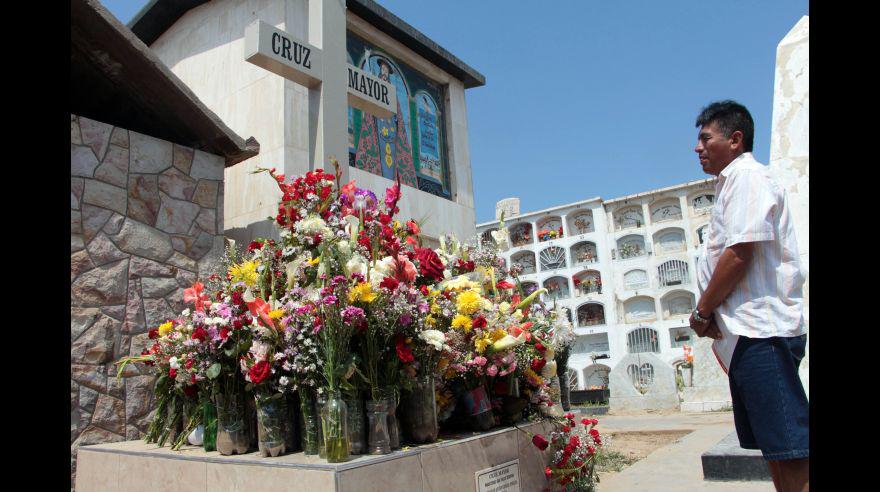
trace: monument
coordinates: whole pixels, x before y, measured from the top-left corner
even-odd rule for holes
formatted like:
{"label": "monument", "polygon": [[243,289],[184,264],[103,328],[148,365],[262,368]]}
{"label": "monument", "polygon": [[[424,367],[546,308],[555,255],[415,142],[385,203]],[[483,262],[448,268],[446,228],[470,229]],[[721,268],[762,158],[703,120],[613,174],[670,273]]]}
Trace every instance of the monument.
{"label": "monument", "polygon": [[422,230],[431,242],[447,231],[464,240],[475,235],[475,217],[467,134],[465,89],[485,85],[485,77],[371,0],[270,0],[257,5],[229,0],[182,2],[153,1],[129,23],[134,33],[227,124],[239,134],[254,135],[262,144],[260,154],[226,170],[225,233],[240,243],[275,233],[266,218],[274,215],[279,193],[272,180],[250,174],[256,167],[275,167],[279,173],[294,175],[318,168],[329,168],[332,157],[340,161],[344,182],[356,180],[358,185],[380,193],[400,177],[402,186],[401,216],[424,220]]}

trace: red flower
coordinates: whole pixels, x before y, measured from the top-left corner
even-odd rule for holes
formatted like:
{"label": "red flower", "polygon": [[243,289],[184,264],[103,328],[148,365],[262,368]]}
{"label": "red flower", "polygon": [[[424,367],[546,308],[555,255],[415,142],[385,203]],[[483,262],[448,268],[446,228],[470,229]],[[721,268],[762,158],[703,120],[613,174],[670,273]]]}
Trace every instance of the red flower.
{"label": "red flower", "polygon": [[192,339],[197,340],[204,342],[209,334],[201,327],[197,327],[194,331],[191,337]]}
{"label": "red flower", "polygon": [[416,253],[419,264],[420,273],[424,276],[437,281],[443,280],[444,276],[443,272],[444,268],[443,264],[436,252],[429,248],[416,248]]}
{"label": "red flower", "polygon": [[420,291],[424,296],[428,296],[429,294],[428,288],[426,285],[422,285],[418,287]]}
{"label": "red flower", "polygon": [[550,467],[545,467],[544,471],[545,475],[548,480],[551,479],[552,473],[552,471]]}
{"label": "red flower", "polygon": [[193,359],[188,359],[185,364],[185,368],[187,369],[191,369],[194,364],[195,360]]}
{"label": "red flower", "polygon": [[485,318],[483,316],[479,316],[473,320],[472,325],[473,328],[484,328],[487,326],[487,322]]}
{"label": "red flower", "polygon": [[148,334],[148,338],[151,339],[156,339],[158,336],[158,329],[151,329]]}
{"label": "red flower", "polygon": [[395,337],[395,343],[397,355],[400,360],[404,363],[411,363],[414,359],[411,348],[405,343],[405,337],[398,333]]}
{"label": "red flower", "polygon": [[546,351],[546,348],[539,342],[538,341],[535,345],[536,350],[541,354],[543,355]]}
{"label": "red flower", "polygon": [[169,371],[169,376],[172,380],[173,379],[176,377],[177,371],[175,368],[170,368]]}
{"label": "red flower", "polygon": [[566,433],[569,432],[570,432],[570,427],[566,425],[562,427],[562,432]]}
{"label": "red flower", "polygon": [[499,289],[505,290],[512,289],[516,286],[506,281],[501,281],[496,283],[496,288]]}
{"label": "red flower", "polygon": [[260,249],[263,247],[263,243],[258,241],[252,241],[247,248],[248,252],[251,252],[256,249]]}
{"label": "red flower", "polygon": [[220,338],[224,340],[228,338],[229,332],[230,330],[227,328],[225,327],[221,329],[219,333]]}
{"label": "red flower", "polygon": [[533,360],[531,364],[531,368],[534,372],[539,373],[543,368],[546,364],[546,360],[542,358],[537,358]]}
{"label": "red flower", "polygon": [[[542,435],[536,433],[532,440],[533,444],[542,451],[548,447],[549,443]],[[544,471],[549,475],[549,471],[548,473],[549,467]]]}
{"label": "red flower", "polygon": [[200,282],[195,282],[192,287],[184,290],[184,302],[193,302],[197,312],[204,312],[205,308],[210,306],[209,296],[203,292],[205,286]]}
{"label": "red flower", "polygon": [[268,361],[260,361],[253,365],[250,369],[248,373],[251,379],[254,384],[258,384],[268,377],[271,372],[271,368]]}
{"label": "red flower", "polygon": [[564,415],[564,418],[571,420],[575,419],[574,418],[574,414],[570,412]]}
{"label": "red flower", "polygon": [[406,222],[406,226],[408,234],[416,235],[420,234],[421,231],[419,225],[415,222],[412,220],[410,220]]}
{"label": "red flower", "polygon": [[397,280],[392,277],[385,277],[380,284],[380,288],[385,288],[392,291],[398,287],[399,283]]}
{"label": "red flower", "polygon": [[591,421],[591,419],[585,419],[587,418],[583,419],[582,418],[581,423],[585,426],[586,426],[590,425]]}

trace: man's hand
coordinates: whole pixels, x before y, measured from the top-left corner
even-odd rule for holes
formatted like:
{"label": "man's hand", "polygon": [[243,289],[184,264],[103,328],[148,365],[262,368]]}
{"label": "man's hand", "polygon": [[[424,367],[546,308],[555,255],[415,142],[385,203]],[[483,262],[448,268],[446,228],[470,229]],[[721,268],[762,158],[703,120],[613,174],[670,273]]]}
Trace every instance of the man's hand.
{"label": "man's hand", "polygon": [[709,320],[704,322],[697,322],[692,313],[689,320],[690,328],[700,337],[709,337],[713,339],[721,339],[722,336],[720,330],[715,321],[714,316],[711,316]]}

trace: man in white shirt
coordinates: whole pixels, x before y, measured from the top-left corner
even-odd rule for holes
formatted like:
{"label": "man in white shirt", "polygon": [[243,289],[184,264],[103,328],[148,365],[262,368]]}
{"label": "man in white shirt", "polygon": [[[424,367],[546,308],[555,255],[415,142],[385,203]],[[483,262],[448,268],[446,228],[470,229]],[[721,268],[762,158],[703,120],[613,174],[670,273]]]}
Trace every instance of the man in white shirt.
{"label": "man in white shirt", "polygon": [[754,135],[754,123],[747,109],[734,101],[719,101],[706,106],[697,118],[698,142],[695,148],[704,172],[717,176],[715,201],[697,266],[697,279],[701,297],[690,318],[690,326],[699,335],[714,338],[713,351],[729,377],[737,435],[743,448],[760,449],[769,466],[776,489],[782,492],[809,490],[809,405],[797,370],[806,348],[806,328],[803,315],[803,283],[793,225],[785,192],[771,177],[766,166],[756,162],[751,153]]}

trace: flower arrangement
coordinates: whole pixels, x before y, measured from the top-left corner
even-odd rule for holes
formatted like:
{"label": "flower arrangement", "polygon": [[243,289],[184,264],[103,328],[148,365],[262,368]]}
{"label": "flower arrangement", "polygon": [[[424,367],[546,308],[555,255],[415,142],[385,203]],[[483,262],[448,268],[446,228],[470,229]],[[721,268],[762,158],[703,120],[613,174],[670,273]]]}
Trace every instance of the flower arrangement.
{"label": "flower arrangement", "polygon": [[683,345],[684,357],[684,361],[681,365],[682,369],[683,368],[689,369],[693,367],[694,356],[692,347],[686,344]]}
{"label": "flower arrangement", "polygon": [[545,436],[538,434],[532,436],[532,444],[541,451],[550,450],[550,464],[543,469],[547,480],[551,483],[551,487],[545,490],[557,490],[587,492],[595,491],[599,479],[595,472],[595,465],[602,448],[606,444],[596,428],[599,420],[584,418],[576,422],[573,413],[566,413],[563,418],[554,422],[556,430],[549,434],[549,441]]}

